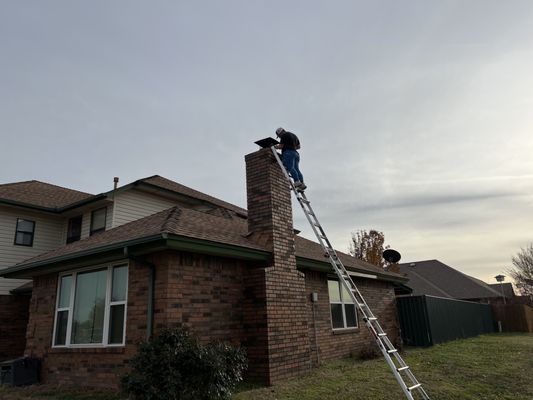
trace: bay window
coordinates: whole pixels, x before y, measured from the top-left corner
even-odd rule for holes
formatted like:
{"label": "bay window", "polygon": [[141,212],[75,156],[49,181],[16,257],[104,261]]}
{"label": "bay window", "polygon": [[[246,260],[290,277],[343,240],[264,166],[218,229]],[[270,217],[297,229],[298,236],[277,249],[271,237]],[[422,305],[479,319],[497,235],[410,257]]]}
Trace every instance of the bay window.
{"label": "bay window", "polygon": [[61,275],[59,279],[53,341],[54,346],[103,346],[124,345],[125,327],[128,268],[125,264],[75,272]]}

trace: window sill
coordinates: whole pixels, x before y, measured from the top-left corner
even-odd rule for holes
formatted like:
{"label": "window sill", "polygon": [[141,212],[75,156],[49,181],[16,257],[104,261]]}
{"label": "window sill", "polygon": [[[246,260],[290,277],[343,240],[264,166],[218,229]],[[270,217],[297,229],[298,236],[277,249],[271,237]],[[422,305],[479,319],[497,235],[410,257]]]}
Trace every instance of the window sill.
{"label": "window sill", "polygon": [[332,330],[332,333],[335,335],[340,335],[353,333],[361,331],[359,327],[355,327],[353,328],[348,328],[336,329]]}
{"label": "window sill", "polygon": [[78,347],[59,347],[49,349],[49,354],[79,353],[104,354],[122,354],[126,351],[124,346],[116,347],[82,347],[84,348]]}

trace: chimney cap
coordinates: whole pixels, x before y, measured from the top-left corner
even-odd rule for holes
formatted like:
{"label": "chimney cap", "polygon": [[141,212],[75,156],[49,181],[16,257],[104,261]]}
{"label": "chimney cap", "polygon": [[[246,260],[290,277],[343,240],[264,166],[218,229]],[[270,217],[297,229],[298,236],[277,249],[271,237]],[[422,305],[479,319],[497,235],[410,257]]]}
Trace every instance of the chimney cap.
{"label": "chimney cap", "polygon": [[269,137],[253,142],[263,148],[268,148],[280,143],[275,139],[270,137]]}

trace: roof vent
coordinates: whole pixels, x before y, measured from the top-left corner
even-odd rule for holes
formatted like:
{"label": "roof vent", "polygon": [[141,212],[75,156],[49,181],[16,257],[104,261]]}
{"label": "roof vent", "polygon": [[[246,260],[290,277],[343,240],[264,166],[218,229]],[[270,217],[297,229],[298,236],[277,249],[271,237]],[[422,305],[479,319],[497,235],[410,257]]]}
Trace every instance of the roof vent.
{"label": "roof vent", "polygon": [[113,181],[114,183],[114,190],[116,190],[118,186],[119,181],[119,177],[114,177]]}
{"label": "roof vent", "polygon": [[409,266],[411,267],[415,267],[416,265],[416,263],[410,263]]}

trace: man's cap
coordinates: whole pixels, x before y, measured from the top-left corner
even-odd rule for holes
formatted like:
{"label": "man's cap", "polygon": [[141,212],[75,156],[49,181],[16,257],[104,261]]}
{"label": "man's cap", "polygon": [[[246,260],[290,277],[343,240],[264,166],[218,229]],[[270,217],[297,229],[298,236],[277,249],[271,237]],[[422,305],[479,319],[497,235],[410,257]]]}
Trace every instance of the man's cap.
{"label": "man's cap", "polygon": [[285,132],[285,130],[281,127],[280,127],[276,130],[276,134],[279,138],[280,134],[281,134]]}

